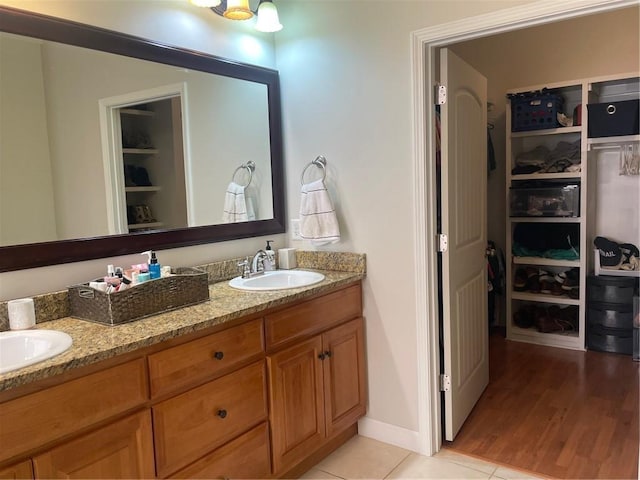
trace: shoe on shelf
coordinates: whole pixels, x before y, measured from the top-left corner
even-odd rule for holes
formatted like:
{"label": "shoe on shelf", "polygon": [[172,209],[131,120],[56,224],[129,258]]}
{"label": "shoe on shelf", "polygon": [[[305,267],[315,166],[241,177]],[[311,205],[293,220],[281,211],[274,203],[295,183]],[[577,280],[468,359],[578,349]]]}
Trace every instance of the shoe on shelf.
{"label": "shoe on shelf", "polygon": [[526,270],[522,268],[518,268],[515,272],[514,277],[513,287],[515,291],[523,291],[526,289],[527,281],[527,275]]}
{"label": "shoe on shelf", "polygon": [[539,275],[540,289],[540,293],[547,294],[551,294],[552,292],[553,284],[556,282],[552,274],[551,276],[548,272],[541,270]]}

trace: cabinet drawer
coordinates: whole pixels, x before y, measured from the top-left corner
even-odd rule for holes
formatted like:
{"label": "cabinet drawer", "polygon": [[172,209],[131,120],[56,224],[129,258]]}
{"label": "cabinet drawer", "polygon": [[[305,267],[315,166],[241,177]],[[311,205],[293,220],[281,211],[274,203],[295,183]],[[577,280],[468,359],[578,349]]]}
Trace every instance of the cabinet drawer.
{"label": "cabinet drawer", "polygon": [[267,348],[277,347],[293,339],[310,335],[320,332],[340,323],[360,316],[362,311],[361,286],[358,284],[347,288],[300,304],[272,314],[265,317],[265,332]]}
{"label": "cabinet drawer", "polygon": [[191,465],[171,476],[173,478],[193,479],[198,478],[228,478],[251,479],[266,478],[270,476],[269,440],[267,423],[265,422],[243,435],[219,448]]}
{"label": "cabinet drawer", "polygon": [[264,360],[260,361],[168,400],[164,401],[153,407],[153,416],[157,474],[164,477],[183,467],[263,421],[267,418]]}
{"label": "cabinet drawer", "polygon": [[221,374],[244,361],[262,352],[264,343],[262,329],[262,320],[258,319],[211,335],[206,337],[153,354],[148,357],[150,377],[151,395],[155,397],[194,384],[199,381],[209,379]]}
{"label": "cabinet drawer", "polygon": [[146,368],[144,359],[140,358],[123,364],[22,397],[0,404],[0,460],[40,446],[142,404],[148,399]]}

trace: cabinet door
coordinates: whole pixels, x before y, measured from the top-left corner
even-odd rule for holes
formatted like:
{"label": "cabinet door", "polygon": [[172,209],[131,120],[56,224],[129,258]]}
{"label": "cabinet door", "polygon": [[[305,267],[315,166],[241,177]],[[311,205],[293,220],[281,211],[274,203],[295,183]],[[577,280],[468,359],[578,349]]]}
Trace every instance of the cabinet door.
{"label": "cabinet door", "polygon": [[99,478],[103,479],[124,478],[151,478],[155,476],[150,412],[145,410],[64,444],[34,458],[35,478]]}
{"label": "cabinet door", "polygon": [[323,333],[323,353],[325,357],[323,361],[325,407],[326,411],[326,434],[330,437],[333,433],[343,430],[365,414],[366,408],[366,389],[364,355],[363,322],[362,317]]}
{"label": "cabinet door", "polygon": [[0,479],[33,479],[33,470],[31,460],[26,460],[17,464],[11,465],[0,469]]}
{"label": "cabinet door", "polygon": [[270,376],[270,410],[272,426],[272,444],[273,466],[275,472],[283,471],[299,462],[320,445],[324,438],[324,417],[322,361],[319,357],[323,348],[320,335],[267,357]]}

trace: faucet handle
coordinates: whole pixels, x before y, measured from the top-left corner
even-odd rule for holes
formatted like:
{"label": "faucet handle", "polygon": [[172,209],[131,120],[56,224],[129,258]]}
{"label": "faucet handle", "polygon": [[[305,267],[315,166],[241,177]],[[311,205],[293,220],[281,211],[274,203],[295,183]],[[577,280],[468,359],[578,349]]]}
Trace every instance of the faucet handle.
{"label": "faucet handle", "polygon": [[248,256],[247,256],[244,261],[238,263],[237,266],[239,267],[239,271],[243,279],[244,278],[248,278],[250,275],[250,260]]}

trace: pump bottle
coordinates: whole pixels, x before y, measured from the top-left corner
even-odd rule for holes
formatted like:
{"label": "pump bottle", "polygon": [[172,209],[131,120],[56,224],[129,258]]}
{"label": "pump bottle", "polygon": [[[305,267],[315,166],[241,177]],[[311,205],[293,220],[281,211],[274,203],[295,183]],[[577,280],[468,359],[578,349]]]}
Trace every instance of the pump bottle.
{"label": "pump bottle", "polygon": [[161,278],[161,266],[158,262],[155,251],[147,251],[142,253],[148,255],[148,268],[151,280]]}

